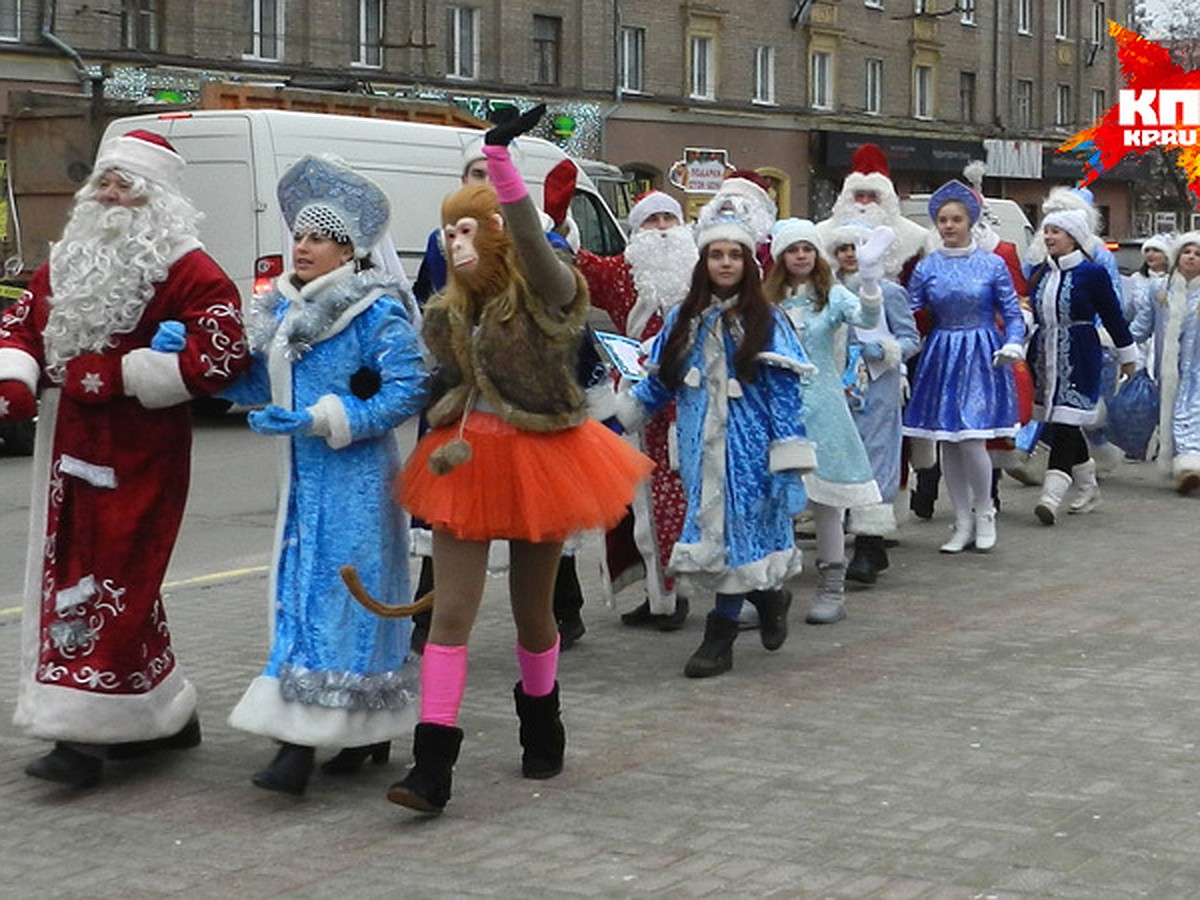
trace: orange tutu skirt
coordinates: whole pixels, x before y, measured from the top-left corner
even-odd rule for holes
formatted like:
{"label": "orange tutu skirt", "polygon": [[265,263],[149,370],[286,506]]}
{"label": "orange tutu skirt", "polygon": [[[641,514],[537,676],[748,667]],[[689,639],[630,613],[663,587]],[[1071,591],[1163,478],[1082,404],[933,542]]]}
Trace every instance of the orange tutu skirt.
{"label": "orange tutu skirt", "polygon": [[471,446],[471,458],[443,475],[434,474],[428,463],[431,453],[458,436],[458,423],[431,430],[419,441],[398,480],[397,495],[406,510],[437,528],[444,528],[461,540],[509,539],[536,542],[560,542],[579,530],[613,527],[624,515],[638,484],[648,477],[655,464],[599,422],[589,420],[579,426],[549,433],[520,430],[491,413],[473,412],[467,417],[463,437]]}

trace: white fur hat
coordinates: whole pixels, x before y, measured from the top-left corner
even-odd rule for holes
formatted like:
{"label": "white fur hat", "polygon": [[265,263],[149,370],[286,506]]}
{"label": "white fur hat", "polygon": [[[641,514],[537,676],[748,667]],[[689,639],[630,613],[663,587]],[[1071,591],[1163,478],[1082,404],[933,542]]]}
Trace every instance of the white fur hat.
{"label": "white fur hat", "polygon": [[634,205],[628,215],[628,222],[631,231],[638,231],[651,216],[660,213],[666,213],[675,217],[679,223],[683,224],[684,218],[682,207],[676,199],[662,191],[652,190],[642,195]]}
{"label": "white fur hat", "polygon": [[[1098,234],[1100,227],[1100,217],[1098,212],[1091,201],[1092,193],[1083,189],[1077,189],[1060,186],[1051,189],[1041,206],[1043,214],[1072,209],[1083,211],[1087,217],[1090,234]],[[1087,246],[1085,241],[1081,246]]]}
{"label": "white fur hat", "polygon": [[755,209],[755,203],[744,197],[733,195],[722,198],[715,198],[702,208],[696,226],[696,244],[702,252],[707,245],[718,240],[727,240],[743,244],[753,252],[757,245],[756,234],[753,224]]}
{"label": "white fur hat", "polygon": [[773,259],[777,260],[787,248],[798,242],[807,242],[821,253],[822,243],[815,225],[811,220],[796,218],[788,218],[777,222],[772,229],[771,246],[771,254]]}
{"label": "white fur hat", "polygon": [[1173,266],[1177,262],[1179,254],[1185,246],[1190,244],[1200,246],[1200,231],[1191,231],[1181,235],[1175,242],[1169,254]]}
{"label": "white fur hat", "polygon": [[100,147],[92,172],[99,174],[111,169],[120,169],[166,186],[178,191],[182,186],[182,176],[186,163],[166,138],[156,133],[141,129],[137,129],[108,140]]}
{"label": "white fur hat", "polygon": [[1093,235],[1091,231],[1086,213],[1080,209],[1067,209],[1052,212],[1045,216],[1042,223],[1043,227],[1053,226],[1071,235],[1078,247],[1085,250],[1089,249]]}
{"label": "white fur hat", "polygon": [[1143,241],[1140,248],[1143,254],[1150,249],[1156,249],[1163,253],[1169,260],[1173,254],[1173,240],[1169,235],[1161,234],[1155,234]]}

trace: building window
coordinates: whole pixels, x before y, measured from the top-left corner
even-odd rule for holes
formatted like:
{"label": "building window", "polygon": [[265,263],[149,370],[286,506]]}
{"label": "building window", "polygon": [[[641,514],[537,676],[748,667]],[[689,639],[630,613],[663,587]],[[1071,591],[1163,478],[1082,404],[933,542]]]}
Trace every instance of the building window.
{"label": "building window", "polygon": [[448,11],[449,19],[447,37],[447,75],[452,78],[473,79],[478,78],[478,50],[479,44],[478,23],[479,13],[477,9],[469,7],[451,7]]}
{"label": "building window", "polygon": [[755,49],[754,102],[765,104],[775,104],[775,51],[773,47],[761,46]]}
{"label": "building window", "polygon": [[1106,91],[1103,89],[1093,89],[1091,95],[1091,117],[1094,122],[1099,120],[1104,114],[1107,108],[1106,97]]}
{"label": "building window", "polygon": [[561,37],[562,20],[557,17],[533,15],[533,83],[543,85],[558,85],[560,81]]}
{"label": "building window", "polygon": [[[159,0],[124,0],[122,7],[122,40],[124,48],[155,52],[160,51]],[[4,21],[4,14],[0,11],[0,22]],[[3,5],[15,7],[16,2]]]}
{"label": "building window", "polygon": [[383,6],[383,0],[358,0],[357,7],[356,64],[363,66],[378,67],[382,66]]}
{"label": "building window", "polygon": [[1031,129],[1033,125],[1033,109],[1034,87],[1032,80],[1018,80],[1016,86],[1016,122],[1018,129],[1025,130]]}
{"label": "building window", "polygon": [[20,0],[0,0],[0,40],[11,41],[20,40]]}
{"label": "building window", "polygon": [[960,20],[961,24],[974,26],[976,23],[976,5],[975,0],[958,0],[958,8],[960,12]]}
{"label": "building window", "polygon": [[811,54],[810,89],[811,106],[815,109],[833,110],[833,59],[831,53],[823,51],[816,51]]}
{"label": "building window", "polygon": [[715,99],[715,39],[711,36],[693,35],[690,40],[690,96],[697,99]]}
{"label": "building window", "polygon": [[1027,35],[1032,33],[1032,0],[1017,0],[1017,30],[1019,34]]}
{"label": "building window", "polygon": [[914,0],[914,12],[919,15],[932,12],[931,7],[933,0]]}
{"label": "building window", "polygon": [[884,9],[884,0],[864,0],[864,5],[869,8],[878,9]]}
{"label": "building window", "polygon": [[960,72],[959,96],[960,100],[960,120],[965,123],[974,123],[976,119],[976,74],[972,72]]}
{"label": "building window", "polygon": [[1056,0],[1055,7],[1055,37],[1059,39],[1065,39],[1069,37],[1069,0]]}
{"label": "building window", "polygon": [[869,58],[865,59],[864,102],[864,111],[871,114],[878,114],[882,112],[883,74],[883,60],[879,58]]}
{"label": "building window", "polygon": [[1068,126],[1072,123],[1071,96],[1071,86],[1066,84],[1058,84],[1055,91],[1055,116],[1054,125],[1059,126]]}
{"label": "building window", "polygon": [[642,92],[644,88],[644,69],[645,31],[644,27],[621,27],[620,46],[620,89],[628,92]]}
{"label": "building window", "polygon": [[922,119],[931,119],[933,115],[933,67],[924,65],[915,65],[913,71],[913,116]]}
{"label": "building window", "polygon": [[244,53],[246,57],[272,60],[281,58],[282,52],[283,18],[284,3],[280,0],[246,0],[249,23],[249,31]]}
{"label": "building window", "polygon": [[1103,45],[1107,31],[1107,18],[1106,14],[1105,3],[1101,2],[1095,2],[1092,7],[1091,28],[1091,44],[1096,47]]}

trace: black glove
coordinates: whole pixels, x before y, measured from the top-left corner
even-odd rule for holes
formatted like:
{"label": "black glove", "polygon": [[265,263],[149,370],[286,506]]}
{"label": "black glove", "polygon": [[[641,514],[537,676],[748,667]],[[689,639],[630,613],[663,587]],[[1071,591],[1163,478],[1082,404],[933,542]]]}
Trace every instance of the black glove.
{"label": "black glove", "polygon": [[546,105],[541,103],[521,115],[503,123],[496,125],[486,132],[483,144],[504,146],[510,143],[515,138],[532,130],[539,122],[545,113]]}

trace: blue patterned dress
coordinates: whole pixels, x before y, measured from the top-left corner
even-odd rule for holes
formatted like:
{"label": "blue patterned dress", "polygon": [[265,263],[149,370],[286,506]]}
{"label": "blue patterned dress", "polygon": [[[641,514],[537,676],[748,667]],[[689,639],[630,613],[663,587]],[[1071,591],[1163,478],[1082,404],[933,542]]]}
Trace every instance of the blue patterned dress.
{"label": "blue patterned dress", "polygon": [[803,388],[805,427],[808,438],[816,445],[817,469],[803,477],[809,500],[838,508],[863,507],[880,503],[882,498],[865,448],[848,406],[842,381],[848,325],[874,326],[879,322],[880,306],[861,304],[857,296],[841,284],[834,284],[830,290],[827,304],[818,312],[814,310],[808,286],[783,298],[779,303],[794,328],[809,359],[818,369],[811,383]]}
{"label": "blue patterned dress", "polygon": [[391,491],[400,463],[394,428],[423,407],[427,394],[427,378],[406,292],[383,275],[343,267],[296,290],[286,276],[251,318],[250,336],[255,352],[255,368],[224,396],[246,405],[270,402],[288,409],[326,408],[333,425],[331,435],[279,437],[279,514],[270,583],[273,637],[267,664],[230,715],[231,725],[251,732],[306,746],[359,746],[399,737],[411,729],[416,719],[417,666],[408,660],[409,620],[379,618],[358,605],[339,578],[339,566],[353,563],[367,589],[385,604],[409,603],[407,527]]}
{"label": "blue patterned dress", "polygon": [[[1011,277],[1002,258],[972,245],[964,248],[941,248],[919,261],[907,286],[913,310],[928,309],[932,317],[932,326],[913,377],[912,394],[904,413],[903,435],[951,442],[1014,436],[1019,428],[1019,412],[1011,367],[993,365],[993,353],[1005,343],[1021,343],[1026,331]],[[997,326],[997,314],[1004,322],[1004,337]]]}
{"label": "blue patterned dress", "polygon": [[[653,374],[635,385],[630,394],[648,416],[675,398],[681,475],[687,499],[686,519],[671,557],[670,570],[701,589],[726,595],[777,588],[802,569],[802,552],[795,546],[792,518],[803,510],[806,500],[799,472],[788,464],[798,455],[812,457],[802,421],[800,381],[813,372],[783,313],[776,311],[772,338],[761,355],[754,382],[744,383],[734,377],[735,342],[721,314],[733,301],[711,306],[698,318],[696,335],[683,363],[683,381],[673,393]],[[665,344],[678,318],[679,307],[673,308],[651,347],[648,369],[657,371]]]}

